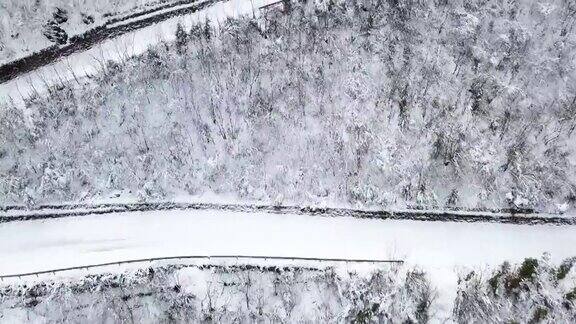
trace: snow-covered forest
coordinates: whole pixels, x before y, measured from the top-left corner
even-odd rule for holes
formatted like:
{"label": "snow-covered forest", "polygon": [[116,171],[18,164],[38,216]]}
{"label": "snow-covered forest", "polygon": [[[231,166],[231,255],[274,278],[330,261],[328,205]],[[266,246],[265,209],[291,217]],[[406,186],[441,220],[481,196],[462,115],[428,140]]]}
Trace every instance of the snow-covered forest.
{"label": "snow-covered forest", "polygon": [[0,0],[0,322],[20,323],[101,322],[159,322],[576,323],[576,0],[281,0],[95,0]]}
{"label": "snow-covered forest", "polygon": [[118,63],[100,62],[100,72],[87,79],[77,79],[39,90],[26,99],[26,108],[7,102],[0,109],[0,203],[34,203],[46,201],[70,201],[102,196],[116,190],[129,190],[143,199],[160,199],[179,194],[195,195],[207,192],[232,195],[244,199],[314,204],[333,201],[380,206],[530,207],[538,210],[563,211],[576,205],[576,103],[575,38],[576,4],[572,1],[409,1],[353,0],[291,3],[284,12],[273,10],[258,18],[246,17],[197,25],[190,29],[178,28],[176,42],[159,44],[140,56]]}

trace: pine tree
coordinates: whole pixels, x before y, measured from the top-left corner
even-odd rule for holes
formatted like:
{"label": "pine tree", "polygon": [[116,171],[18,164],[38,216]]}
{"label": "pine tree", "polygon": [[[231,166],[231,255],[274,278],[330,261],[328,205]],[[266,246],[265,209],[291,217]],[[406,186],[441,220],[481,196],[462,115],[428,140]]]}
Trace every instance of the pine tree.
{"label": "pine tree", "polygon": [[176,39],[175,43],[177,52],[180,54],[184,53],[186,51],[186,47],[188,39],[188,35],[185,31],[183,27],[179,22],[177,25],[176,34],[175,32]]}

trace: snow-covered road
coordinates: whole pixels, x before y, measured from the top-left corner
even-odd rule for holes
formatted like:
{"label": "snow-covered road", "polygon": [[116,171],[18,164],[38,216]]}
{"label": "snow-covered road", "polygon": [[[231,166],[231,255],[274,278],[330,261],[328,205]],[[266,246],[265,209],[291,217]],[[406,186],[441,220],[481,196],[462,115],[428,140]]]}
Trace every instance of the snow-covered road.
{"label": "snow-covered road", "polygon": [[479,267],[496,264],[505,260],[518,261],[529,256],[539,256],[548,251],[554,261],[576,255],[576,226],[538,226],[474,223],[431,222],[359,219],[348,217],[320,217],[204,210],[166,211],[137,212],[88,216],[38,221],[15,222],[0,224],[0,274],[36,271],[64,267],[139,258],[202,254],[232,254],[344,258],[399,258],[427,268],[451,268],[463,266]]}
{"label": "snow-covered road", "polygon": [[4,275],[134,259],[186,255],[207,255],[224,254],[371,259],[404,259],[409,266],[418,266],[427,272],[436,286],[440,287],[440,300],[448,309],[454,296],[458,271],[468,268],[482,269],[499,264],[506,260],[515,262],[527,257],[538,257],[547,251],[554,262],[576,255],[576,226],[539,225],[535,226],[488,223],[427,222],[417,221],[363,219],[348,217],[326,217],[284,214],[252,213],[206,210],[174,210],[164,211],[136,212],[5,223],[0,224],[0,275]]}
{"label": "snow-covered road", "polygon": [[352,258],[401,258],[411,263],[434,267],[479,266],[497,263],[507,260],[516,261],[528,256],[538,256],[548,251],[554,260],[576,255],[576,227],[453,223],[359,219],[348,217],[315,217],[300,215],[285,215],[202,210],[190,211],[165,211],[139,212],[0,224],[0,274],[24,272],[127,259],[193,254],[244,254],[286,256]]}

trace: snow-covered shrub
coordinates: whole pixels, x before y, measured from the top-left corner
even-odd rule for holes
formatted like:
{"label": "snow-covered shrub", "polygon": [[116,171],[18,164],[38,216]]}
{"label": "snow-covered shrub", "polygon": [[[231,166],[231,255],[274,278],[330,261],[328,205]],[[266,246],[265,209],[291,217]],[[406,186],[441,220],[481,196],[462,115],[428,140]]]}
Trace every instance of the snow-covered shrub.
{"label": "snow-covered shrub", "polygon": [[[459,2],[350,0],[315,3],[294,3],[286,13],[273,11],[257,20],[248,17],[223,21],[216,31],[208,22],[180,32],[177,43],[163,43],[126,62],[103,65],[87,85],[66,84],[28,100],[26,110],[30,122],[0,140],[9,154],[0,155],[0,201],[6,203],[82,199],[120,190],[139,192],[142,199],[160,198],[177,194],[223,193],[249,199],[280,200],[286,203],[313,203],[332,201],[369,205],[415,205],[423,207],[519,207],[553,211],[573,208],[576,201],[576,141],[574,105],[576,77],[574,61],[576,34],[568,32],[571,13],[576,10],[570,2],[556,1],[544,12],[536,2],[496,1]],[[7,114],[1,114],[0,127],[14,128]],[[9,104],[4,104],[0,109],[18,115]]]}
{"label": "snow-covered shrub", "polygon": [[397,322],[396,313],[408,312],[408,316],[407,321],[413,323],[427,323],[431,314],[430,309],[436,297],[436,292],[423,272],[416,270],[412,270],[407,273],[405,279],[403,289],[391,289],[389,284],[383,284],[389,281],[388,274],[382,272],[376,273],[367,280],[356,280],[357,287],[344,292],[346,298],[350,300],[351,306],[349,313],[346,319],[348,322],[363,323],[374,323]]}
{"label": "snow-covered shrub", "polygon": [[459,288],[453,315],[458,322],[466,323],[475,322],[489,322],[526,323],[551,322],[558,323],[568,323],[576,321],[576,269],[574,269],[576,258],[567,259],[557,267],[550,265],[546,258],[538,259],[526,258],[523,263],[515,266],[505,263],[488,277],[473,272],[460,279]]}
{"label": "snow-covered shrub", "polygon": [[153,267],[125,273],[94,275],[72,280],[57,280],[38,283],[29,286],[17,285],[0,286],[0,321],[13,322],[27,321],[42,322],[134,322],[142,323],[171,322],[288,322],[399,322],[426,323],[430,314],[429,308],[434,299],[428,283],[422,273],[410,271],[406,274],[400,267],[378,270],[367,276],[326,269],[291,267],[264,267],[247,265],[243,266],[171,266]]}

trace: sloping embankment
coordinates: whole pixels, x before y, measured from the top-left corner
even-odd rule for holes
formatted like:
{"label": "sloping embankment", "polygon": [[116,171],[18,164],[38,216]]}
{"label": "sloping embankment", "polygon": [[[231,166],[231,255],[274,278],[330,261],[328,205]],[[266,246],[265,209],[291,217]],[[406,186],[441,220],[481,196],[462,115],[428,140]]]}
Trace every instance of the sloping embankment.
{"label": "sloping embankment", "polygon": [[576,225],[576,218],[558,215],[532,213],[528,211],[502,210],[478,211],[474,210],[369,210],[342,208],[285,206],[273,205],[245,204],[191,203],[161,202],[148,202],[144,203],[116,203],[90,204],[52,204],[40,205],[32,209],[28,209],[23,206],[5,206],[0,208],[0,223],[19,221],[47,219],[125,212],[142,211],[183,210],[215,210],[241,212],[263,212],[279,214],[293,214],[317,216],[340,217],[345,216],[359,218],[406,220],[451,222],[481,222],[530,225],[548,224],[559,225]]}
{"label": "sloping embankment", "polygon": [[71,281],[53,280],[30,285],[13,285],[0,288],[0,319],[12,322],[33,321],[144,322],[182,321],[187,322],[211,321],[222,322],[299,322],[371,320],[409,322],[425,322],[429,316],[429,310],[434,294],[422,272],[412,272],[404,273],[397,268],[387,271],[379,270],[366,277],[351,273],[341,274],[330,268],[325,269],[300,267],[266,267],[245,265],[227,266],[209,265],[193,266],[172,265],[138,270],[130,273],[92,275]]}

